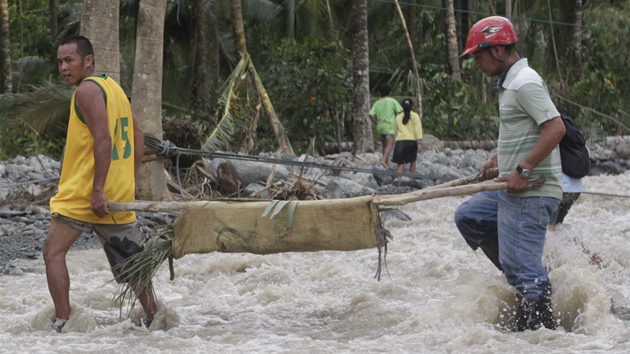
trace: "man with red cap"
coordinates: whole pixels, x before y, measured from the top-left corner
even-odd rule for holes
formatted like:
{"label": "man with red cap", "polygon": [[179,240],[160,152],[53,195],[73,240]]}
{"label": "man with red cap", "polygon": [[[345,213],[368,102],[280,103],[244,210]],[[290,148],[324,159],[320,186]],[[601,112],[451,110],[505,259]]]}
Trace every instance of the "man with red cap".
{"label": "man with red cap", "polygon": [[[558,111],[552,101],[545,83],[538,73],[529,67],[527,59],[519,56],[515,47],[518,37],[511,22],[504,17],[492,16],[481,20],[472,26],[467,37],[466,47],[461,56],[472,55],[478,69],[488,76],[498,77],[494,87],[499,93],[499,134],[497,152],[490,157],[480,170],[480,180],[491,180],[507,183],[507,190],[478,193],[459,206],[455,214],[455,223],[468,245],[474,249],[480,248],[516,289],[519,305],[513,330],[518,331],[556,328],[551,301],[551,286],[547,271],[542,263],[543,252],[548,221],[562,198],[562,176],[558,144],[566,131]],[[545,181],[541,188],[527,189],[529,178],[544,177]]]}

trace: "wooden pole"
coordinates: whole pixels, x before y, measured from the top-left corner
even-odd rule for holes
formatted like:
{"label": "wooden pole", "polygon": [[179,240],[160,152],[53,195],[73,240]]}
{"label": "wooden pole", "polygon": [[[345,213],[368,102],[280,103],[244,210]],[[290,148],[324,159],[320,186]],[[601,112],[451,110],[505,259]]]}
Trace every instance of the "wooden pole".
{"label": "wooden pole", "polygon": [[410,54],[412,62],[412,70],[414,78],[416,85],[416,98],[417,102],[416,106],[418,114],[421,120],[423,119],[423,114],[422,91],[421,93],[422,87],[419,74],[417,62],[415,56],[412,39],[411,39],[409,31],[406,24],[405,18],[403,14],[398,0],[395,0],[395,4],[402,24],[410,51]]}
{"label": "wooden pole", "polygon": [[[448,187],[464,185],[467,185],[473,183],[479,182],[479,174],[478,173],[472,175],[454,180],[437,185],[431,186],[424,189],[424,190]],[[495,170],[498,172],[498,168],[492,168]]]}
{"label": "wooden pole", "polygon": [[[503,190],[507,188],[507,182],[502,182],[488,181],[470,185],[459,185],[446,187],[434,186],[434,188],[420,190],[404,194],[396,195],[375,195],[371,201],[374,205],[383,206],[402,205],[418,201],[451,196],[457,196],[470,195],[478,192],[496,190]],[[176,202],[162,202],[138,201],[125,203],[117,202],[111,202],[107,204],[110,211],[131,211],[154,212],[177,212],[182,210],[185,206],[194,207],[200,207],[209,203],[222,204],[236,203],[257,201],[259,202],[265,200],[253,199],[228,199],[224,200],[204,201]],[[529,179],[528,189],[539,188],[544,182],[544,178]],[[459,181],[460,184],[466,179],[470,179],[475,176],[471,176],[451,182]],[[309,201],[301,201],[307,203]]]}
{"label": "wooden pole", "polygon": [[[478,192],[496,190],[502,190],[507,189],[507,182],[499,182],[489,181],[471,185],[456,186],[430,189],[425,189],[404,194],[398,195],[377,195],[372,198],[372,203],[376,205],[383,206],[402,205],[418,201],[451,196],[457,196],[470,195]],[[544,178],[530,179],[527,189],[537,188],[544,183]]]}
{"label": "wooden pole", "polygon": [[136,201],[132,202],[108,202],[108,208],[111,212],[122,211],[130,211],[153,212],[177,212],[182,210],[186,205],[203,204],[210,203],[205,201],[185,202],[163,202],[141,201]]}
{"label": "wooden pole", "polygon": [[479,174],[476,174],[454,180],[437,185],[431,186],[428,187],[423,189],[424,190],[436,189],[456,186],[467,185],[479,181]]}
{"label": "wooden pole", "polygon": [[224,199],[210,200],[201,200],[181,202],[171,201],[153,201],[137,200],[133,202],[109,202],[108,205],[109,212],[126,211],[155,212],[179,212],[186,206],[194,208],[197,207],[202,207],[208,204],[221,204],[225,205],[238,203],[259,202],[264,202],[265,200],[254,198],[222,198]]}

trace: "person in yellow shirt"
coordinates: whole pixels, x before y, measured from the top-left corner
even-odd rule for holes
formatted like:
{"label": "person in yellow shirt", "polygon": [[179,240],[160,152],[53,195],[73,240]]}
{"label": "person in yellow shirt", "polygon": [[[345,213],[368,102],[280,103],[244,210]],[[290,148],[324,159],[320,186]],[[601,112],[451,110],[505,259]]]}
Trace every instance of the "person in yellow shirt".
{"label": "person in yellow shirt", "polygon": [[[62,40],[57,53],[58,68],[66,84],[76,87],[71,100],[67,136],[57,194],[50,199],[51,223],[43,253],[49,290],[55,307],[54,329],[60,333],[70,317],[71,311],[69,298],[70,282],[65,256],[73,244],[85,231],[93,230],[102,244],[117,282],[125,282],[120,272],[127,258],[143,250],[142,238],[134,212],[109,212],[107,201],[129,202],[135,199],[135,176],[140,166],[144,149],[144,138],[137,121],[133,116],[129,100],[119,84],[105,75],[95,75],[94,51],[91,42],[83,36],[72,36]],[[158,309],[151,283],[137,297],[146,313],[143,323],[149,327]]]}
{"label": "person in yellow shirt", "polygon": [[[413,101],[409,98],[405,98],[402,102],[403,112],[398,114],[395,119],[395,144],[392,161],[397,164],[397,173],[402,173],[406,164],[410,163],[409,173],[414,175],[416,168],[417,153],[422,152],[422,146],[421,142],[423,137],[422,125],[418,114],[412,111],[413,105]],[[397,179],[409,179],[406,177],[398,176]]]}

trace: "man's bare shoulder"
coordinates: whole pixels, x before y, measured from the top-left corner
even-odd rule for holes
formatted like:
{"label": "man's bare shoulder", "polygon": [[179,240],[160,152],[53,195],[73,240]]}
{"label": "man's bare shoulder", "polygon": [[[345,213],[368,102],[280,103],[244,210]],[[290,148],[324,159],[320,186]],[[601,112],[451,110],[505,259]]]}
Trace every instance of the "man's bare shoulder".
{"label": "man's bare shoulder", "polygon": [[101,97],[103,94],[102,88],[96,83],[90,80],[84,80],[77,86],[76,91],[76,95],[77,99],[91,99],[95,97]]}

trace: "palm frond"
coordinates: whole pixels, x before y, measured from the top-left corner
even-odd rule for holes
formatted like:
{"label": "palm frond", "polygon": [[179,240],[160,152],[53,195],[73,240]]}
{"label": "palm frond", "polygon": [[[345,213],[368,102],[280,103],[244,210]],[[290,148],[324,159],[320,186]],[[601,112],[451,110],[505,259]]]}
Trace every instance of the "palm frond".
{"label": "palm frond", "polygon": [[299,3],[300,6],[296,9],[296,22],[300,26],[298,34],[298,37],[325,37],[329,23],[330,18],[327,12],[327,6],[325,2],[321,0],[306,0]]}
{"label": "palm frond", "polygon": [[137,299],[137,294],[139,294],[150,286],[152,280],[160,266],[168,259],[169,263],[170,279],[174,280],[173,255],[172,244],[173,232],[172,227],[169,225],[155,230],[153,234],[146,243],[145,247],[143,251],[128,258],[123,265],[119,266],[120,273],[116,280],[121,283],[114,297],[114,303],[118,305],[122,317],[124,304],[128,304],[128,311],[132,311]]}
{"label": "palm frond", "polygon": [[274,219],[287,205],[287,222],[286,229],[288,230],[292,227],[294,216],[295,210],[299,202],[298,200],[290,200],[292,201],[284,200],[272,200],[262,213],[261,217],[264,218],[271,212],[270,219]]}
{"label": "palm frond", "polygon": [[274,208],[274,209],[270,217],[270,219],[274,219],[287,204],[288,206],[289,201],[283,200],[282,201],[278,201],[278,202]]}
{"label": "palm frond", "polygon": [[248,72],[250,73],[257,90],[259,99],[262,104],[270,122],[271,126],[280,148],[286,153],[294,154],[292,147],[281,122],[278,118],[270,98],[259,75],[257,73],[252,63],[248,61]]}
{"label": "palm frond", "polygon": [[26,123],[41,134],[52,122],[61,122],[67,119],[69,115],[69,109],[72,90],[60,85],[49,83],[45,83],[40,86],[32,86],[28,92],[13,94],[8,94],[0,95],[0,116],[3,122],[7,124],[12,125],[21,120]]}
{"label": "palm frond", "polygon": [[261,216],[263,218],[267,216],[276,205],[279,201],[280,200],[274,200],[269,203],[269,204],[264,210]]}
{"label": "palm frond", "polygon": [[283,7],[268,0],[246,0],[242,2],[242,10],[244,15],[253,18],[265,21],[274,20]]}
{"label": "palm frond", "polygon": [[241,59],[226,82],[224,84],[220,92],[220,101],[223,106],[222,116],[217,125],[208,137],[201,148],[206,151],[217,151],[229,141],[234,131],[234,118],[231,112],[231,103],[235,96],[235,91],[238,85],[244,78],[247,73],[247,69],[249,65],[250,59],[248,55],[243,55]]}
{"label": "palm frond", "polygon": [[22,92],[31,85],[38,85],[42,82],[47,81],[51,74],[56,71],[56,69],[52,62],[48,59],[37,56],[24,56],[15,61],[13,76],[14,74],[13,83],[16,92]]}
{"label": "palm frond", "polygon": [[292,227],[294,216],[295,210],[298,204],[298,201],[294,200],[290,202],[289,205],[287,213],[288,213],[287,220],[287,229],[289,229]]}

